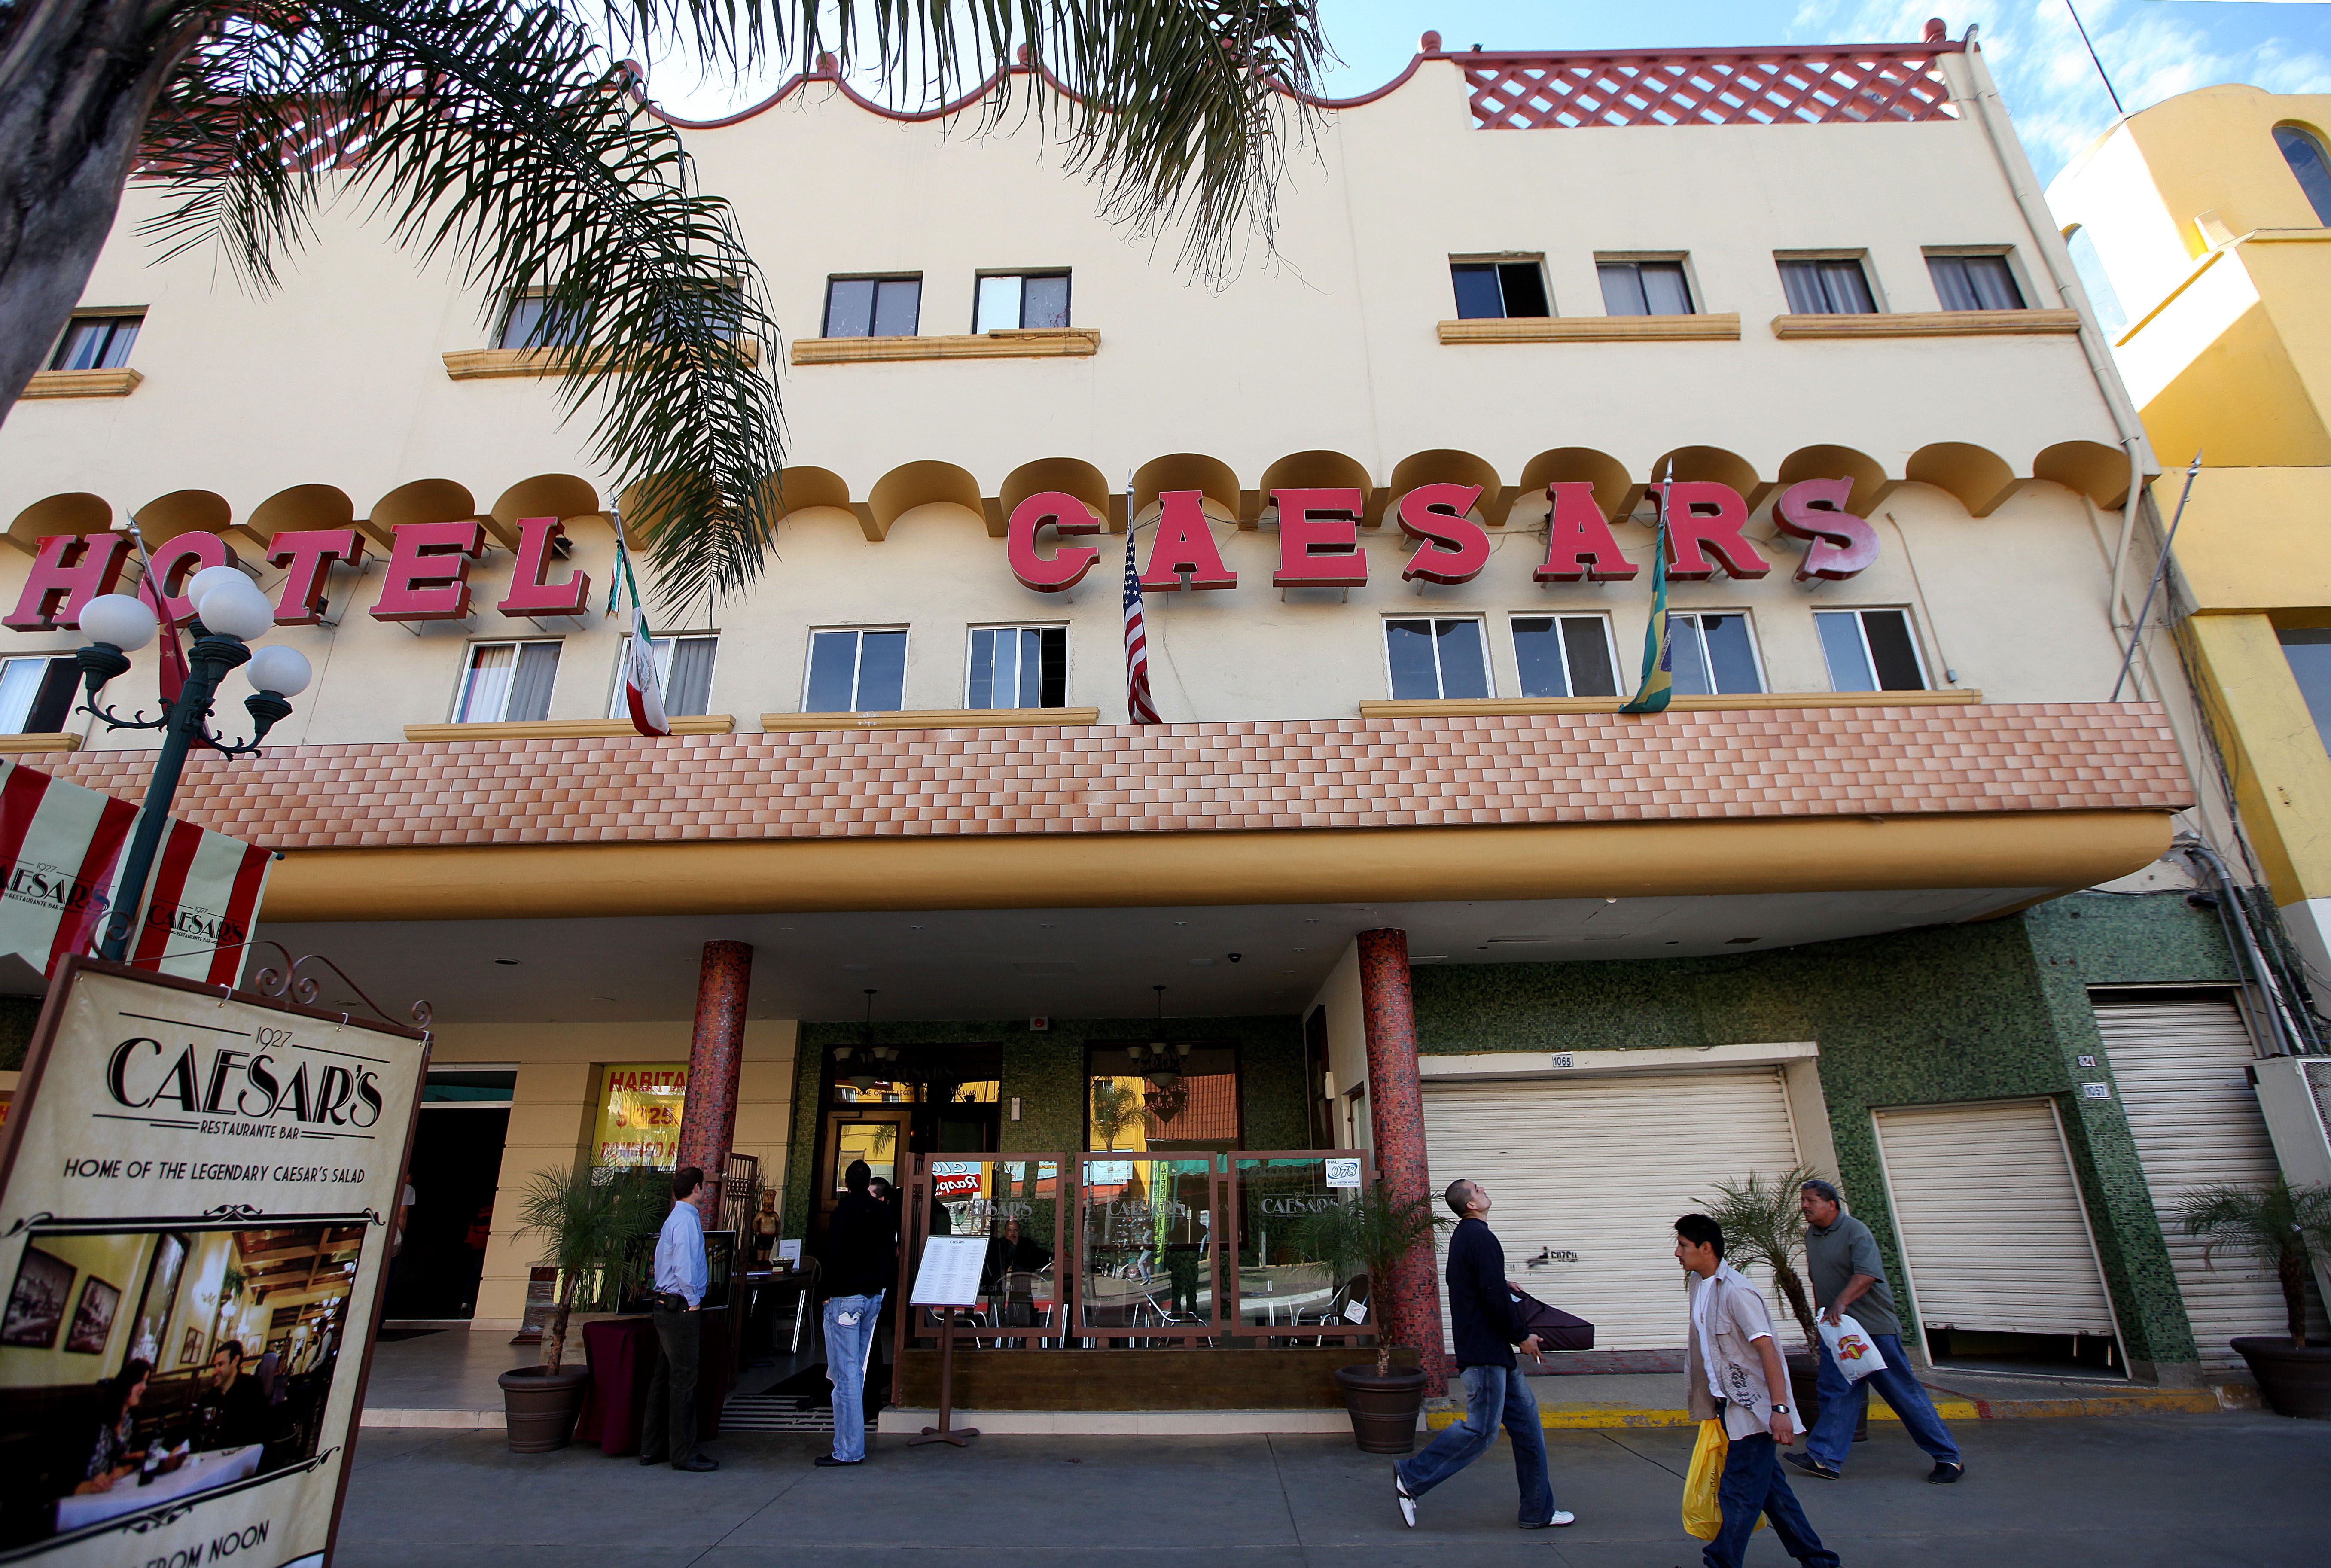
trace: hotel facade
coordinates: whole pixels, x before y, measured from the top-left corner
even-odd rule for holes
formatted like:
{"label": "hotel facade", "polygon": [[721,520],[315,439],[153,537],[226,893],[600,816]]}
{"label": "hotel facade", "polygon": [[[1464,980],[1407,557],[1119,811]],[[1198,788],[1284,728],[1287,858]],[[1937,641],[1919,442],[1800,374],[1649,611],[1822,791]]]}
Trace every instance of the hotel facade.
{"label": "hotel facade", "polygon": [[[1269,1234],[1340,1183],[1323,1156],[1348,1150],[1406,1192],[1482,1179],[1527,1286],[1623,1351],[1679,1342],[1668,1221],[1727,1181],[1805,1166],[1837,1178],[1887,1250],[1928,1353],[2189,1383],[2231,1361],[2224,1340],[2279,1321],[2272,1279],[2206,1262],[2164,1218],[2181,1182],[2248,1178],[2266,1145],[2241,1068],[2288,1045],[2197,843],[2226,841],[2193,696],[2165,640],[2125,651],[2115,582],[2153,571],[2158,524],[2134,508],[2154,458],[1975,46],[1934,30],[1913,44],[1633,54],[1421,52],[1383,90],[1326,106],[1280,197],[1277,246],[1211,290],[1106,225],[1034,129],[888,111],[815,72],[747,115],[686,132],[705,186],[730,197],[785,322],[785,515],[760,582],[667,625],[669,738],[632,732],[607,603],[618,495],[562,423],[528,301],[484,299],[337,209],[272,299],[239,295],[202,255],[161,262],[136,233],[158,197],[133,186],[79,318],[0,434],[5,744],[59,776],[134,797],[151,759],[65,710],[74,606],[129,561],[132,517],[166,575],[226,558],[251,571],[319,673],[261,759],[194,765],[179,808],[204,825],[280,849],[258,936],[333,960],[372,1000],[433,1003],[436,1063],[414,1171],[424,1269],[389,1311],[507,1335],[524,1315],[532,1264],[514,1197],[539,1169],[749,1155],[789,1238],[814,1240],[852,1157],[914,1183],[914,1223],[1049,1230],[1040,1309],[1059,1344],[1222,1350],[1344,1314],[1354,1293]],[[1317,1374],[1168,1386],[1123,1354],[1091,1408],[1333,1401]],[[1629,716],[1650,609],[1655,486],[1669,481],[1675,701]],[[1130,535],[1160,726],[1127,725],[1120,586]],[[1376,1293],[1373,1317],[1439,1362],[1440,1307],[1421,1269]],[[990,1375],[990,1402],[1071,1402],[1052,1382]],[[900,1399],[928,1391],[909,1345]],[[2174,1129],[2207,1123],[2199,1168]]]}

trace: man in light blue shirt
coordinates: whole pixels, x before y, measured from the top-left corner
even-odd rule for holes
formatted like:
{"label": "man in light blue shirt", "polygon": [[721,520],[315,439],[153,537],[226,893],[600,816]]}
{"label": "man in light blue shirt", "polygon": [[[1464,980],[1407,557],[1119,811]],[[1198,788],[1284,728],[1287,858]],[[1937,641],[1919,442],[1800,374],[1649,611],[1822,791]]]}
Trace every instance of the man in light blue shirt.
{"label": "man in light blue shirt", "polygon": [[718,1461],[696,1452],[696,1399],[700,1345],[700,1312],[709,1280],[709,1267],[700,1216],[690,1198],[704,1178],[699,1167],[681,1166],[671,1179],[674,1203],[662,1227],[654,1255],[652,1319],[661,1353],[650,1384],[642,1437],[642,1465],[669,1462],[674,1469],[695,1472],[716,1471]]}

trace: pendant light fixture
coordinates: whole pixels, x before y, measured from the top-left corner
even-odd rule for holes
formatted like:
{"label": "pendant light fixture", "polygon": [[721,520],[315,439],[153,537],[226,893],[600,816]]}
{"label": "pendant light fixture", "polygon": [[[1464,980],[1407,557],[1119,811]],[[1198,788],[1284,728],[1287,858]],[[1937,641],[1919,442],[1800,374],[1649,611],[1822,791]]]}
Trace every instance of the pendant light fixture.
{"label": "pendant light fixture", "polygon": [[877,1054],[872,1045],[871,1011],[876,992],[873,988],[868,988],[863,992],[866,999],[864,1017],[861,1027],[861,1055],[864,1060],[848,1080],[861,1095],[870,1093],[880,1079],[863,1064],[875,1060]]}
{"label": "pendant light fixture", "polygon": [[[1182,1075],[1177,1065],[1175,1049],[1164,1040],[1163,999],[1167,986],[1158,984],[1153,987],[1156,994],[1156,1014],[1154,1037],[1146,1049],[1150,1063],[1144,1072],[1145,1078],[1158,1089],[1169,1093],[1179,1086]],[[1184,1054],[1188,1050],[1185,1044],[1180,1049]]]}

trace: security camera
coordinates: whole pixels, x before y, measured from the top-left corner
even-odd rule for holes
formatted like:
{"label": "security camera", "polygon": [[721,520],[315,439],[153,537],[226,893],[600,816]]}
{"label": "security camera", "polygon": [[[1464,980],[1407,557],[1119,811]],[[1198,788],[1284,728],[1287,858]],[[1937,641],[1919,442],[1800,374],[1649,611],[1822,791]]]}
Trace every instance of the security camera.
{"label": "security camera", "polygon": [[1229,961],[1233,964],[1239,963],[1243,956],[1241,953],[1232,952],[1228,955]]}

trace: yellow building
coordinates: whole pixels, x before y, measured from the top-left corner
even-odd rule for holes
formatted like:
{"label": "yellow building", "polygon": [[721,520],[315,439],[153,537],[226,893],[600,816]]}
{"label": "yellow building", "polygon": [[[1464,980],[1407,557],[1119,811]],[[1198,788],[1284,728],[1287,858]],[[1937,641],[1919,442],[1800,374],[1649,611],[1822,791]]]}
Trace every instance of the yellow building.
{"label": "yellow building", "polygon": [[[2224,84],[2182,95],[2122,120],[2053,183],[2049,198],[2079,256],[2107,282],[2124,319],[2113,327],[2119,366],[2164,467],[2203,462],[2174,546],[2177,577],[2155,610],[2191,611],[2179,629],[2212,717],[2259,874],[2271,890],[2319,1000],[2331,984],[2331,565],[2315,529],[2331,510],[2331,95],[2277,95],[2250,86]],[[2136,569],[2125,573],[2117,618],[2131,625],[2146,585]]]}

